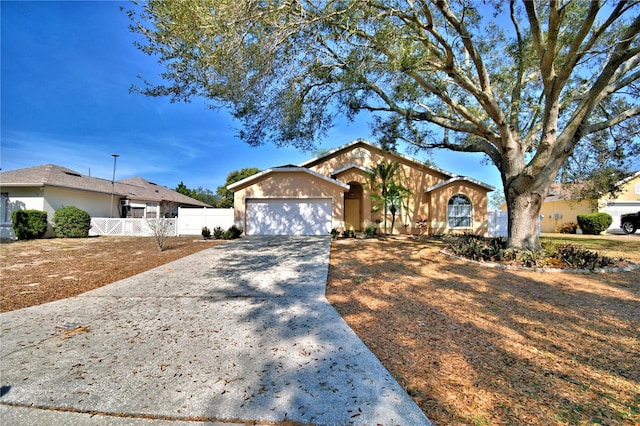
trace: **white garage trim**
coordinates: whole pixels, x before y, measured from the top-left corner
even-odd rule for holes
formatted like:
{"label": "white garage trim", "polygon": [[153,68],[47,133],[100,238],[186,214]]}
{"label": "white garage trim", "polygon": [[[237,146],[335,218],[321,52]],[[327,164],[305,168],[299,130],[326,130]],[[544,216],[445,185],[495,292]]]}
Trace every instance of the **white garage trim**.
{"label": "white garage trim", "polygon": [[283,199],[259,198],[257,199],[247,199],[245,211],[246,235],[328,235],[332,227],[332,219],[333,203],[331,198],[315,198],[303,199],[297,198]]}

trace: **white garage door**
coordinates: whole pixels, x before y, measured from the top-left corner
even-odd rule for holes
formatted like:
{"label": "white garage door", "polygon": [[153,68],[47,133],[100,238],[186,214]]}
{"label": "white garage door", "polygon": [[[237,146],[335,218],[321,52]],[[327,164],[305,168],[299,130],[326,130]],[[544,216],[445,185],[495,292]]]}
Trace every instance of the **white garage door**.
{"label": "white garage door", "polygon": [[600,209],[601,212],[607,213],[611,215],[613,219],[612,225],[608,229],[608,231],[620,231],[620,215],[628,213],[634,213],[640,211],[640,203],[626,202],[619,202]]}
{"label": "white garage door", "polygon": [[247,235],[328,235],[331,229],[332,221],[332,201],[325,199],[295,200],[275,200],[256,199],[247,201],[246,211]]}

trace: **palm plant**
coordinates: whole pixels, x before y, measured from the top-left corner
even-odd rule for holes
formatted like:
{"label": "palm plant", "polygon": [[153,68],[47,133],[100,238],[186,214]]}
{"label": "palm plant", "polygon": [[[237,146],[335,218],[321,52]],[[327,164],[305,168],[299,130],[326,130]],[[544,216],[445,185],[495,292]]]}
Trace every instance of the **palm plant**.
{"label": "palm plant", "polygon": [[381,204],[384,210],[384,233],[387,234],[387,217],[390,210],[392,215],[392,231],[395,224],[395,219],[398,208],[412,193],[409,189],[401,185],[398,181],[398,172],[400,168],[400,164],[396,162],[382,162],[375,165],[372,169],[369,177],[373,195],[371,196],[372,200],[380,203],[373,209],[379,209]]}

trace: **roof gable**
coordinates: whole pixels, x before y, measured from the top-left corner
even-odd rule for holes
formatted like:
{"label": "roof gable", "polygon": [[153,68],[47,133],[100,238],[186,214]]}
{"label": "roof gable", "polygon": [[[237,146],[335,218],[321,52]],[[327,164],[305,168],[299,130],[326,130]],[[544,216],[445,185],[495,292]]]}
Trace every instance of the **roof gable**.
{"label": "roof gable", "polygon": [[357,139],[353,141],[329,151],[323,155],[306,161],[298,165],[301,167],[312,167],[321,163],[341,153],[357,147],[359,146],[369,150],[374,150],[381,154],[396,158],[420,168],[425,168],[441,174],[448,178],[458,176],[458,175],[425,163],[415,158],[396,152],[384,151],[380,146],[363,139]]}
{"label": "roof gable", "polygon": [[276,167],[268,169],[253,175],[227,186],[227,189],[233,191],[237,191],[251,185],[258,180],[270,174],[290,172],[303,173],[310,175],[323,180],[340,187],[344,190],[349,190],[349,185],[336,180],[306,168],[295,166],[284,166],[280,167]]}
{"label": "roof gable", "polygon": [[424,192],[428,193],[445,186],[455,182],[460,182],[460,181],[472,183],[489,191],[494,191],[496,188],[492,186],[471,178],[463,176],[456,176],[426,188]]}

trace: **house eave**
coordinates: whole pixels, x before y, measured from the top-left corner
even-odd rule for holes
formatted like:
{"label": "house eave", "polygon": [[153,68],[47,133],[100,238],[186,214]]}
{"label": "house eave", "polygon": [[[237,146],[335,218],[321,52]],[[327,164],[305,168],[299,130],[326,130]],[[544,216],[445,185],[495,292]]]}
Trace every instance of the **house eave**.
{"label": "house eave", "polygon": [[340,187],[347,192],[350,187],[346,184],[309,169],[302,167],[277,167],[268,169],[227,186],[228,189],[234,192],[250,185],[253,181],[257,180],[266,175],[276,173],[289,173],[293,172],[298,173],[305,173]]}
{"label": "house eave", "polygon": [[424,190],[425,193],[428,193],[452,183],[461,181],[468,182],[472,183],[480,187],[485,188],[489,192],[495,190],[495,187],[484,183],[478,180],[464,176],[455,176],[451,178],[429,187]]}

